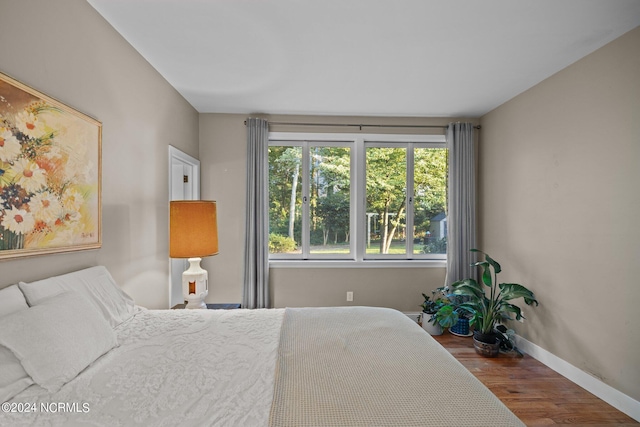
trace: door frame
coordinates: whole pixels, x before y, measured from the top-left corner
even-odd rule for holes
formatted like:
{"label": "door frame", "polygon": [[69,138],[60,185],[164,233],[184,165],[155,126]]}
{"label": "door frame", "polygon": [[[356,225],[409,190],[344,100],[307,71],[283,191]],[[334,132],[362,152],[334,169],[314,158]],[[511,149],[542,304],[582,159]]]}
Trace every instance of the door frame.
{"label": "door frame", "polygon": [[[168,197],[169,201],[173,200],[172,188],[173,178],[173,161],[176,160],[192,167],[192,200],[200,200],[200,161],[169,144],[168,149]],[[182,288],[181,279],[178,283],[174,283],[173,274],[174,270],[183,271],[186,269],[186,260],[169,258],[169,263],[168,294],[169,308],[176,304],[185,301],[172,301],[172,288],[177,287]]]}

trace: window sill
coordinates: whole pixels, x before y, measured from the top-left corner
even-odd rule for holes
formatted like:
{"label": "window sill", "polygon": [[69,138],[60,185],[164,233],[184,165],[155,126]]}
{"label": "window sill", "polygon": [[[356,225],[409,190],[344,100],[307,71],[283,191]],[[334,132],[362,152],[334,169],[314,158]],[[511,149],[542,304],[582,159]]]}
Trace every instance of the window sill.
{"label": "window sill", "polygon": [[422,260],[418,259],[412,260],[366,260],[362,261],[346,260],[269,260],[269,267],[274,269],[285,268],[294,269],[299,268],[301,269],[306,268],[446,268],[446,260]]}

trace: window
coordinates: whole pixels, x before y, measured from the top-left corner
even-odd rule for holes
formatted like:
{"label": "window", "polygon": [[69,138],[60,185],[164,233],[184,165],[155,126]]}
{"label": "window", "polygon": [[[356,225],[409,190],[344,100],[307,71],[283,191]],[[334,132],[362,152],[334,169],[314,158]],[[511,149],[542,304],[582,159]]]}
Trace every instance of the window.
{"label": "window", "polygon": [[324,259],[360,261],[394,259],[446,259],[446,209],[447,151],[444,145],[444,136],[400,135],[320,134],[270,133],[269,144],[269,247],[270,259],[298,259],[303,260]]}
{"label": "window", "polygon": [[271,141],[269,149],[269,197],[270,255],[307,259],[312,258],[353,259],[353,248],[351,242],[352,218],[351,168],[352,156],[352,143],[336,141]]}

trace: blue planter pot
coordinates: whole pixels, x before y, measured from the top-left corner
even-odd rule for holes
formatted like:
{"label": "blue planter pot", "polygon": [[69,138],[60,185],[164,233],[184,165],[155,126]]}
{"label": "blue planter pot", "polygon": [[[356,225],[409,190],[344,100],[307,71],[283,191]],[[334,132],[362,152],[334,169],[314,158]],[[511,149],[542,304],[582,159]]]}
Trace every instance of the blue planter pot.
{"label": "blue planter pot", "polygon": [[469,336],[471,335],[469,329],[469,320],[465,318],[460,318],[456,324],[450,328],[450,332],[455,335],[462,336]]}

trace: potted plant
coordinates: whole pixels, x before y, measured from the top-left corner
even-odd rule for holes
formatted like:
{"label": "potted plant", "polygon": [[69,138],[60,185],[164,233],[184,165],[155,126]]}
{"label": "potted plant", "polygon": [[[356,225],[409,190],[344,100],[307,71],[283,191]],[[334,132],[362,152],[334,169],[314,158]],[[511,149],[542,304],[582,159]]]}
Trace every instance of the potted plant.
{"label": "potted plant", "polygon": [[470,321],[471,325],[475,325],[474,338],[474,347],[479,354],[491,357],[497,356],[500,345],[499,336],[495,330],[496,325],[508,320],[520,320],[524,319],[521,308],[508,302],[521,297],[527,305],[539,305],[532,291],[519,284],[509,283],[498,283],[497,276],[501,271],[501,265],[487,254],[477,249],[471,249],[472,252],[478,252],[484,254],[484,261],[477,262],[471,265],[482,269],[481,284],[473,279],[466,279],[451,284],[452,294],[457,295],[467,296],[468,300],[459,306],[472,313]]}
{"label": "potted plant", "polygon": [[[450,301],[450,305],[452,306],[453,310],[452,314],[458,315],[450,320],[454,322],[449,328],[449,332],[455,335],[463,337],[467,337],[471,336],[470,332],[470,321],[472,313],[464,308],[463,304],[468,298],[458,295],[450,294],[446,296]],[[446,314],[442,317],[446,317]]]}
{"label": "potted plant", "polygon": [[452,304],[445,304],[432,316],[432,320],[436,323],[443,329],[450,328],[455,325],[456,325],[459,319],[459,314]]}
{"label": "potted plant", "polygon": [[442,288],[438,288],[432,292],[432,298],[423,293],[424,301],[422,305],[422,327],[432,335],[441,335],[443,332],[442,326],[434,319],[434,316],[442,306],[446,304],[448,301],[442,294]]}
{"label": "potted plant", "polygon": [[455,335],[462,336],[469,336],[469,329],[471,314],[462,304],[461,299],[459,296],[451,294],[447,296],[448,301],[440,306],[437,312],[432,316],[433,320],[437,323],[444,329],[449,329],[449,332]]}

